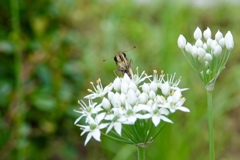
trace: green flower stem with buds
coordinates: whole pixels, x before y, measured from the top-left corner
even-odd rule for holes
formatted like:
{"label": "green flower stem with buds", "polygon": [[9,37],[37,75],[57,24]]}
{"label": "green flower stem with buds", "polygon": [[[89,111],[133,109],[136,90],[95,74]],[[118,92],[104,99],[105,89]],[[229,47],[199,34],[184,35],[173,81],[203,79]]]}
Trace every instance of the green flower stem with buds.
{"label": "green flower stem with buds", "polygon": [[234,41],[231,33],[229,30],[225,36],[218,30],[215,35],[215,39],[211,39],[211,30],[208,28],[203,32],[197,27],[194,33],[194,38],[196,41],[195,43],[191,44],[187,42],[184,36],[180,35],[178,39],[178,47],[182,50],[183,54],[187,60],[198,76],[201,80],[205,87],[207,96],[208,118],[209,142],[210,160],[215,160],[214,146],[213,123],[213,113],[212,94],[216,80],[221,72],[225,67],[230,55],[230,51],[234,48]]}

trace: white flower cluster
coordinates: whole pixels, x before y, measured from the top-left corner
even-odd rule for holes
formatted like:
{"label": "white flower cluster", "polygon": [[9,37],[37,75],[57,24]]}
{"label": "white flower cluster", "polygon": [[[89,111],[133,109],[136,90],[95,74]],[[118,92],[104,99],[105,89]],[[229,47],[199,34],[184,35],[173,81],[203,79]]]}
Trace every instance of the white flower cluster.
{"label": "white flower cluster", "polygon": [[[85,142],[85,146],[93,136],[94,140],[100,141],[100,137],[103,132],[102,129],[106,129],[106,135],[111,131],[117,133],[120,137],[122,134],[122,130],[126,124],[128,126],[133,126],[137,121],[142,120],[148,121],[148,123],[144,123],[145,127],[146,133],[150,133],[150,126],[155,126],[153,128],[159,125],[161,120],[166,122],[173,123],[167,117],[170,113],[174,113],[177,109],[186,112],[190,112],[186,107],[182,106],[186,99],[182,95],[182,91],[188,90],[186,88],[180,89],[178,85],[181,79],[175,80],[175,74],[164,76],[163,74],[159,75],[154,71],[153,75],[148,75],[143,72],[140,76],[137,70],[137,74],[133,75],[131,80],[126,73],[122,78],[116,77],[114,82],[105,87],[102,86],[100,79],[97,81],[97,85],[92,84],[94,91],[89,90],[92,93],[83,98],[88,99],[88,105],[82,100],[78,101],[81,106],[80,110],[76,110],[74,111],[80,114],[74,124],[78,126],[84,131],[80,134],[88,133]],[[82,119],[81,124],[76,124]],[[165,81],[164,77],[167,77]]]}
{"label": "white flower cluster", "polygon": [[178,39],[178,45],[180,49],[182,49],[183,53],[197,73],[204,83],[205,84],[207,84],[213,80],[215,80],[224,67],[230,55],[230,51],[234,48],[234,44],[233,37],[230,31],[228,31],[224,38],[223,34],[219,31],[219,29],[215,35],[215,39],[211,38],[212,34],[210,29],[208,27],[202,34],[202,31],[197,27],[193,35],[195,40],[196,40],[195,44],[191,44],[187,42],[184,36],[180,35]]}

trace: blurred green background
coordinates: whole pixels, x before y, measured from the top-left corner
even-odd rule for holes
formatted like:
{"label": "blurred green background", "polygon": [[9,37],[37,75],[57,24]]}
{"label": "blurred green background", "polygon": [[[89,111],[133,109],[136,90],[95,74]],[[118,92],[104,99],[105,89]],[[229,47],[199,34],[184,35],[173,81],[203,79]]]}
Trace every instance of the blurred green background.
{"label": "blurred green background", "polygon": [[[177,112],[171,117],[175,124],[166,124],[164,129],[153,143],[147,148],[146,156],[148,160],[208,160],[208,140],[206,98],[204,88],[200,81],[188,64],[177,45],[178,34],[184,34],[188,41],[193,42],[193,32],[198,25],[204,31],[208,26],[212,31],[212,37],[219,30],[225,35],[228,30],[232,32],[235,42],[235,47],[225,69],[217,80],[214,92],[214,127],[216,160],[238,160],[240,156],[240,68],[240,18],[239,14],[240,4],[232,1],[221,2],[217,0],[213,1],[181,1],[167,0],[163,1],[149,0],[123,0],[119,1],[103,0],[96,1],[92,0],[0,0],[0,159],[13,160],[17,159],[42,160],[77,160],[125,160],[136,159],[136,147],[113,141],[103,136],[101,143],[91,140],[88,145],[84,146],[85,136],[80,137],[80,129],[72,124],[78,116],[73,110],[79,108],[77,101],[87,94],[87,88],[91,88],[90,82],[101,78],[104,85],[111,83],[115,76],[113,72],[116,68],[115,64],[111,58],[119,51],[124,51],[136,45],[136,49],[127,52],[128,58],[133,60],[134,68],[138,66],[140,71],[145,71],[151,75],[153,69],[167,73],[177,72],[177,76],[182,76],[180,87],[191,88],[183,94],[187,99],[185,105],[192,111],[189,113]],[[101,61],[104,59],[111,59],[105,62]]]}

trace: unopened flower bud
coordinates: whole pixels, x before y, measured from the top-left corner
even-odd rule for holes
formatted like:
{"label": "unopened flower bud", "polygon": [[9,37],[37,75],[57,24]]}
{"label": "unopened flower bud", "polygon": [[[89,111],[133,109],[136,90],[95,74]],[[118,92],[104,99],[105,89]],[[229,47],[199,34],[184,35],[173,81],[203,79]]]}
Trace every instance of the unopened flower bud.
{"label": "unopened flower bud", "polygon": [[143,92],[143,94],[142,92],[139,96],[139,99],[140,103],[145,104],[146,103],[148,99],[148,95],[147,94]]}
{"label": "unopened flower bud", "polygon": [[121,80],[118,76],[114,81],[113,83],[113,87],[115,91],[120,91],[121,87]]}
{"label": "unopened flower bud", "polygon": [[193,57],[197,57],[198,56],[197,52],[197,48],[198,47],[194,46],[193,45],[191,53]]}
{"label": "unopened flower bud", "polygon": [[226,47],[228,50],[232,50],[234,48],[234,44],[233,37],[230,31],[229,30],[225,36],[225,43]]}
{"label": "unopened flower bud", "polygon": [[108,99],[104,97],[102,101],[102,106],[104,109],[109,110],[111,107],[111,105]]}
{"label": "unopened flower bud", "polygon": [[192,47],[193,46],[189,43],[187,43],[185,47],[185,50],[189,53],[191,53]]}
{"label": "unopened flower bud", "polygon": [[122,82],[121,88],[121,92],[125,94],[127,93],[128,89],[128,84],[126,82]]}
{"label": "unopened flower bud", "polygon": [[223,36],[219,41],[219,45],[223,48],[225,45],[225,38]]}
{"label": "unopened flower bud", "polygon": [[207,40],[207,44],[210,48],[211,46],[211,44],[213,40],[210,38],[208,39]]}
{"label": "unopened flower bud", "polygon": [[197,27],[194,33],[194,36],[195,40],[203,38],[202,37],[202,31],[198,28],[200,27]]}
{"label": "unopened flower bud", "polygon": [[215,40],[219,41],[223,36],[221,32],[220,33],[219,29],[215,35]]}
{"label": "unopened flower bud", "polygon": [[215,40],[214,39],[211,43],[211,49],[214,50],[214,47],[218,45],[217,41]]}
{"label": "unopened flower bud", "polygon": [[204,37],[206,40],[210,38],[211,38],[211,31],[207,26],[207,28],[203,33]]}
{"label": "unopened flower bud", "polygon": [[203,47],[204,50],[207,50],[208,48],[207,44],[205,42],[202,47]]}
{"label": "unopened flower bud", "polygon": [[201,39],[197,39],[195,45],[197,47],[202,47],[203,43]]}
{"label": "unopened flower bud", "polygon": [[182,49],[184,48],[186,44],[186,40],[184,36],[182,35],[180,35],[178,39],[178,46],[181,50]]}
{"label": "unopened flower bud", "polygon": [[206,61],[212,61],[213,58],[211,54],[207,53],[206,54],[204,58]]}
{"label": "unopened flower bud", "polygon": [[170,86],[167,80],[166,82],[161,85],[161,88],[163,95],[167,96],[165,95],[169,95],[170,91]]}
{"label": "unopened flower bud", "polygon": [[151,90],[149,93],[149,97],[150,99],[154,99],[156,97],[156,93],[155,92]]}
{"label": "unopened flower bud", "polygon": [[213,50],[214,55],[219,56],[221,54],[222,50],[221,46],[220,45],[216,45]]}
{"label": "unopened flower bud", "polygon": [[203,58],[205,56],[206,52],[203,48],[198,48],[197,51],[198,56],[201,58]]}
{"label": "unopened flower bud", "polygon": [[150,89],[148,84],[144,83],[142,86],[142,88],[143,92],[148,93],[149,93]]}

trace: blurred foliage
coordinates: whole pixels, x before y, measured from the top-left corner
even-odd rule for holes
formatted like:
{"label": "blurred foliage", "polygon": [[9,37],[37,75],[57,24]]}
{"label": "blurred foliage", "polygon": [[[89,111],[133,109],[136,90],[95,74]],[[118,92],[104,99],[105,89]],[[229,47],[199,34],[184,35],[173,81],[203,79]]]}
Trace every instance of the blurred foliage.
{"label": "blurred foliage", "polygon": [[[203,86],[189,66],[177,46],[177,39],[180,34],[184,34],[188,40],[192,39],[194,30],[198,25],[202,30],[209,26],[215,34],[218,28],[224,33],[231,29],[235,42],[235,47],[226,68],[218,79],[214,93],[214,124],[216,159],[223,160],[237,160],[240,156],[240,129],[238,123],[240,119],[240,80],[240,57],[239,53],[240,33],[240,18],[239,14],[240,4],[228,3],[218,3],[198,5],[189,1],[158,1],[150,0],[146,1],[138,0],[129,1],[125,0],[119,1],[102,0],[96,1],[78,0],[38,0],[34,1],[26,0],[1,0],[0,5],[0,128],[0,151],[1,159],[50,159],[54,160],[73,159],[101,160],[110,159],[119,160],[136,159],[136,147],[118,143],[102,136],[102,143],[91,141],[87,146],[83,145],[85,137],[79,137],[80,130],[72,124],[77,116],[72,110],[79,107],[76,101],[87,94],[86,90],[91,87],[89,82],[101,78],[104,85],[110,83],[115,77],[112,71],[116,69],[113,60],[101,61],[105,59],[111,59],[116,52],[126,50],[136,45],[136,49],[127,52],[127,56],[133,60],[133,66],[150,73],[155,69],[159,71],[164,70],[166,74],[176,72],[178,76],[182,76],[181,86],[191,88],[184,93],[187,100],[185,105],[192,111],[188,114],[178,113],[171,117],[175,124],[166,126],[155,142],[148,147],[147,154],[148,159],[181,160],[199,160],[208,159],[208,137],[205,93]],[[15,17],[19,22],[19,28],[13,28],[14,13],[19,13],[19,17]],[[19,4],[19,10],[11,7],[10,2]]]}

